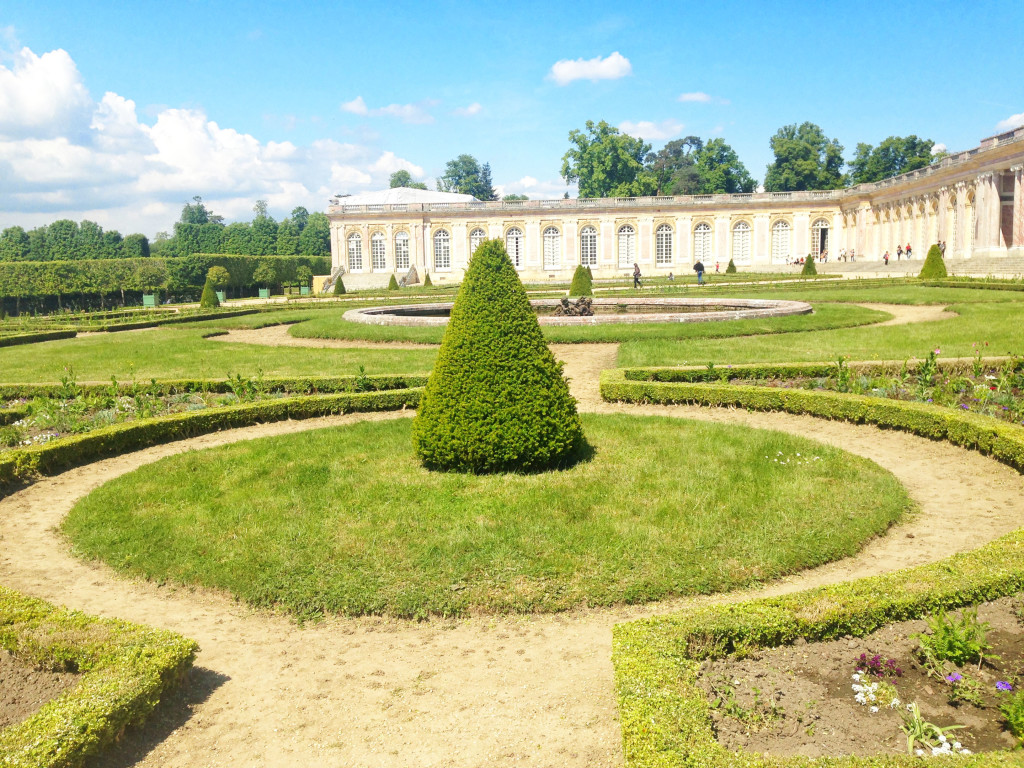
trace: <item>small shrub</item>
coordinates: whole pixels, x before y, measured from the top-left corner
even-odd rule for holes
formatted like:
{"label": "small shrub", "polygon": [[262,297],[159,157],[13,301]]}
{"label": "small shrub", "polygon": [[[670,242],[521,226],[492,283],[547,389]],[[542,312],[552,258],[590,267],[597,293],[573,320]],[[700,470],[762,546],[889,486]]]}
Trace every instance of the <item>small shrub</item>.
{"label": "small shrub", "polygon": [[395,291],[399,290],[399,286],[395,274],[391,274],[388,286],[388,290]]}
{"label": "small shrub", "polygon": [[1006,701],[999,705],[999,709],[1007,723],[1007,727],[1014,736],[1020,740],[1024,740],[1024,689],[1016,692]]}
{"label": "small shrub", "polygon": [[920,279],[937,279],[946,278],[948,273],[938,245],[936,244],[930,247],[919,275]]}
{"label": "small shrub", "polygon": [[593,275],[592,270],[590,266],[587,266],[586,269],[591,285],[593,284]]}
{"label": "small shrub", "polygon": [[216,308],[220,306],[220,303],[212,283],[208,278],[204,285],[199,305],[201,309],[205,309]]}
{"label": "small shrub", "polygon": [[593,295],[591,280],[588,273],[588,269],[581,265],[576,267],[569,290],[569,295],[574,297],[589,296]]}
{"label": "small shrub", "polygon": [[986,622],[979,622],[976,609],[963,609],[959,620],[950,617],[941,609],[926,619],[931,634],[915,635],[919,642],[918,654],[922,661],[932,670],[941,669],[942,663],[948,661],[958,666],[981,661],[985,652],[991,648],[985,639],[989,626]]}
{"label": "small shrub", "polygon": [[732,258],[730,258],[727,267],[725,271],[728,274],[733,274],[737,272],[737,269]]}
{"label": "small shrub", "polygon": [[0,447],[15,447],[20,445],[25,438],[24,431],[18,426],[13,424],[0,427]]}
{"label": "small shrub", "polygon": [[333,291],[334,295],[342,295],[346,293],[346,289],[343,282],[343,281],[340,275],[336,280],[334,284],[334,289]]}
{"label": "small shrub", "polygon": [[429,273],[426,273],[424,278],[423,287],[432,287],[432,282]]}
{"label": "small shrub", "polygon": [[222,289],[230,283],[231,275],[225,267],[217,265],[210,268],[207,274],[207,282],[211,283],[215,289]]}
{"label": "small shrub", "polygon": [[809,256],[805,260],[801,274],[804,276],[812,276],[817,275],[817,273],[813,257]]}

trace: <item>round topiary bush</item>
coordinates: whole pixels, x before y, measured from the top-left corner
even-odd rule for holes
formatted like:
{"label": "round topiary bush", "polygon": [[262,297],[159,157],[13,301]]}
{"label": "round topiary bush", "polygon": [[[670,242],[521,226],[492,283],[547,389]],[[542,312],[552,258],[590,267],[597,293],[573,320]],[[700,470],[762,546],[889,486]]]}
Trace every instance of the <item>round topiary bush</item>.
{"label": "round topiary bush", "polygon": [[523,286],[500,240],[483,242],[472,257],[453,306],[434,369],[429,378],[412,429],[413,448],[428,469],[477,473],[540,471],[570,463],[584,446],[582,424],[559,364],[547,347]]}
{"label": "round topiary bush", "polygon": [[939,246],[935,244],[929,248],[925,261],[919,274],[919,278],[924,279],[939,279],[947,277],[948,273]]}
{"label": "round topiary bush", "polygon": [[399,289],[398,281],[397,281],[396,277],[393,273],[390,278],[388,286],[388,290],[394,291]]}
{"label": "round topiary bush", "polygon": [[577,266],[573,276],[569,290],[569,295],[574,297],[589,296],[593,296],[592,284],[587,268],[580,265]]}
{"label": "round topiary bush", "polygon": [[733,274],[737,272],[737,269],[732,258],[730,258],[727,267],[725,271],[728,274]]}
{"label": "round topiary bush", "polygon": [[333,291],[334,295],[342,295],[346,293],[346,289],[344,285],[343,281],[340,275],[339,275],[334,284],[334,289]]}
{"label": "round topiary bush", "polygon": [[215,308],[219,307],[220,303],[211,280],[207,279],[204,285],[201,296],[199,305],[201,309]]}
{"label": "round topiary bush", "polygon": [[432,282],[429,273],[426,273],[424,278],[423,287],[432,287]]}
{"label": "round topiary bush", "polygon": [[813,257],[808,256],[805,261],[801,274],[805,276],[813,275],[817,275],[816,267],[815,266]]}

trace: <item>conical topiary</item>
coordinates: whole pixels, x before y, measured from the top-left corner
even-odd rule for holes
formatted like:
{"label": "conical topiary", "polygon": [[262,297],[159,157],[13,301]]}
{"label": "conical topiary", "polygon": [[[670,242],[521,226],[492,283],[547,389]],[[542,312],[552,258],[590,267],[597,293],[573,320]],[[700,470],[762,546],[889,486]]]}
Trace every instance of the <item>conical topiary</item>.
{"label": "conical topiary", "polygon": [[423,287],[432,287],[432,282],[429,273],[426,273],[424,279],[423,283]]}
{"label": "conical topiary", "polygon": [[412,426],[413,444],[417,456],[429,469],[478,473],[499,472],[533,472],[566,464],[584,445],[582,425],[560,365],[548,349],[524,288],[500,240],[485,241],[472,256],[453,306],[436,362]]}
{"label": "conical topiary", "polygon": [[399,288],[398,282],[395,275],[393,273],[390,278],[388,286],[388,290],[398,290]]}
{"label": "conical topiary", "polygon": [[589,296],[593,295],[592,285],[587,268],[580,265],[576,267],[569,290],[569,295],[574,297]]}
{"label": "conical topiary", "polygon": [[220,303],[213,285],[208,278],[204,285],[201,296],[199,306],[203,309],[220,307]]}
{"label": "conical topiary", "polygon": [[587,273],[592,287],[593,283],[593,275],[591,267],[588,265],[586,268]]}
{"label": "conical topiary", "polygon": [[805,260],[803,268],[801,274],[804,276],[810,276],[817,275],[816,267],[815,266],[813,257],[808,256]]}
{"label": "conical topiary", "polygon": [[730,258],[727,267],[725,271],[728,274],[734,274],[738,271],[732,258]]}
{"label": "conical topiary", "polygon": [[937,279],[946,278],[948,274],[939,246],[936,244],[930,247],[919,275],[920,279]]}
{"label": "conical topiary", "polygon": [[346,293],[346,289],[344,285],[343,281],[340,275],[339,275],[334,284],[334,289],[333,291],[334,295],[342,295]]}

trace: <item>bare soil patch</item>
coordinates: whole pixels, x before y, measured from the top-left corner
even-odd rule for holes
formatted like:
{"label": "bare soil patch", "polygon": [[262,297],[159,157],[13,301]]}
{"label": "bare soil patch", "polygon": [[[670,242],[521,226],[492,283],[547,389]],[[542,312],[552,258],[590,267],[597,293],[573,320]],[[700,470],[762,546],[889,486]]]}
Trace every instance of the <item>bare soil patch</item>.
{"label": "bare soil patch", "polygon": [[881,326],[888,326],[922,322],[931,322],[956,318],[957,314],[948,310],[944,305],[911,305],[872,303],[858,303],[857,306],[884,312],[894,315],[890,319],[877,324]]}
{"label": "bare soil patch", "polygon": [[[941,677],[929,676],[914,654],[919,642],[910,636],[928,630],[923,620],[893,624],[867,637],[787,646],[758,652],[753,659],[708,661],[702,668],[699,683],[712,705],[712,721],[718,741],[727,748],[779,755],[801,755],[809,757],[907,753],[907,737],[901,729],[907,704],[917,702],[923,719],[942,727],[963,725],[948,736],[972,752],[1012,749],[1018,741],[1005,729],[997,705],[1011,694],[997,692],[995,682],[1017,679],[1024,667],[1024,640],[1016,613],[1018,599],[1003,599],[979,607],[978,618],[992,625],[987,639],[1001,660],[979,666],[970,664],[957,672],[980,684],[983,708],[964,702],[949,704],[951,684]],[[902,675],[862,678],[868,683],[882,680],[893,686],[899,703],[891,707],[892,700],[859,704],[852,688],[860,654],[894,660]]]}
{"label": "bare soil patch", "polygon": [[19,723],[34,713],[41,707],[67,689],[76,684],[79,675],[66,672],[58,673],[36,670],[23,664],[6,650],[0,650],[0,730]]}

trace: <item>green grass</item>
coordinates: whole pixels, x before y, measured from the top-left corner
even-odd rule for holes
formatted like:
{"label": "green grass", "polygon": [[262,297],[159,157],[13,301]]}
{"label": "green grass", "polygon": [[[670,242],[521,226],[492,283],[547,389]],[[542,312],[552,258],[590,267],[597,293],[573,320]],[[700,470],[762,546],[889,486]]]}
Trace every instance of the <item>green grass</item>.
{"label": "green grass", "polygon": [[568,470],[531,475],[470,475],[426,472],[412,458],[409,420],[368,423],[253,441],[168,458],[106,484],[79,502],[62,526],[77,552],[136,576],[221,588],[252,605],[279,608],[304,618],[324,614],[457,615],[475,611],[521,612],[649,601],[673,595],[717,592],[769,579],[851,554],[912,508],[903,487],[882,467],[839,450],[781,433],[652,417],[588,416],[583,421],[596,455]]}
{"label": "green grass", "polygon": [[911,357],[923,358],[930,350],[941,349],[941,357],[970,357],[977,351],[972,344],[988,341],[987,355],[1024,355],[1024,335],[1020,332],[1024,322],[1024,302],[1004,302],[956,305],[949,307],[959,317],[934,322],[828,330],[815,333],[726,339],[633,341],[620,346],[618,362],[621,367],[714,363],[718,365],[760,362],[833,361],[841,355],[853,360],[900,360]]}
{"label": "green grass", "polygon": [[[700,339],[795,332],[861,325],[886,320],[888,315],[864,308],[824,304],[814,314],[775,318],[696,323],[617,324],[593,326],[572,326],[568,327],[542,326],[545,339],[555,343],[598,342],[620,342],[639,339]],[[334,338],[373,341],[402,341],[426,343],[440,343],[444,331],[443,327],[382,326],[350,322],[342,319],[343,311],[321,313],[289,330],[293,336],[308,338]]]}

